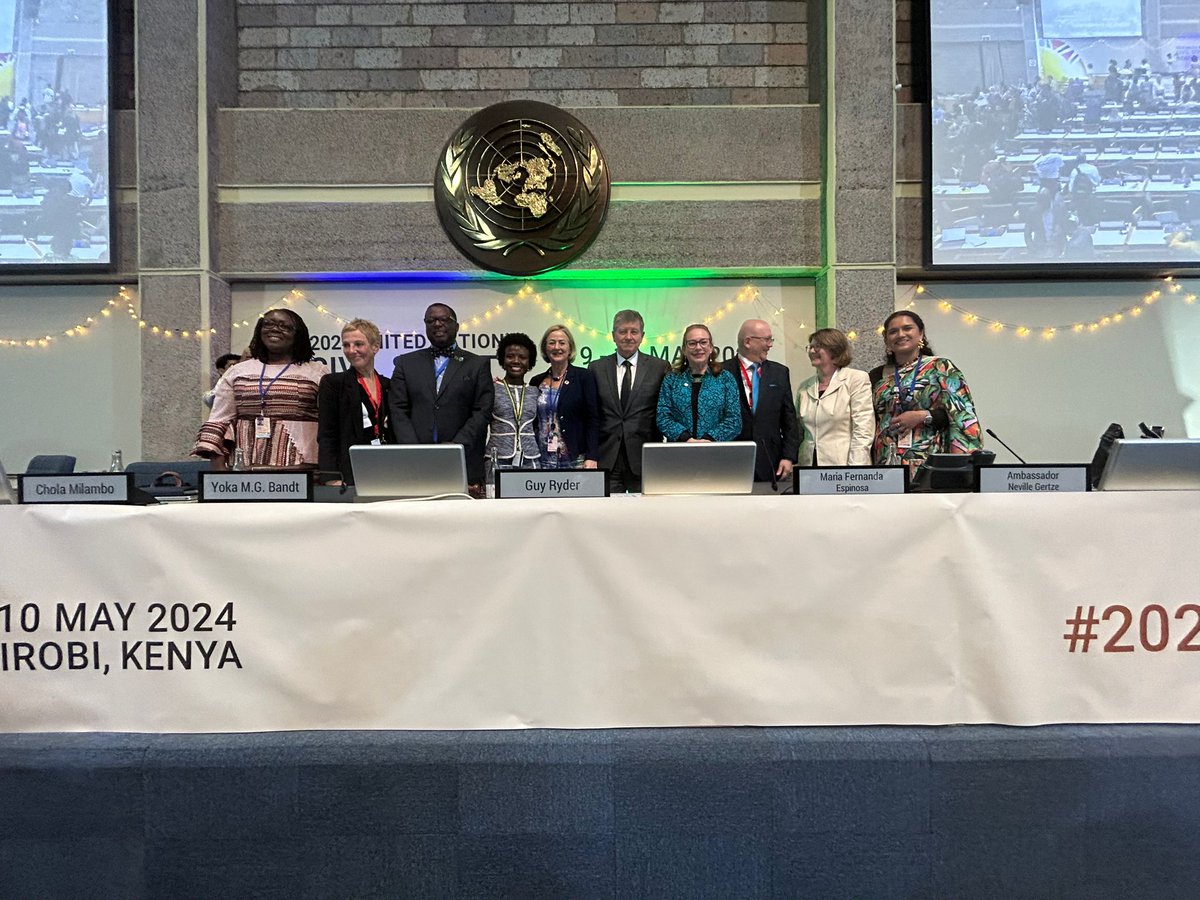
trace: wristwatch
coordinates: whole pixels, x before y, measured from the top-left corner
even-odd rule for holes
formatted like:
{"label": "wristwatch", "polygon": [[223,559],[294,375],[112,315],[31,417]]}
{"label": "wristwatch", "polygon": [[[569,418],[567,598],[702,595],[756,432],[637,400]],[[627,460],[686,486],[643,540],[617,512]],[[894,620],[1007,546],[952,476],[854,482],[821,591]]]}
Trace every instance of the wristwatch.
{"label": "wristwatch", "polygon": [[928,427],[932,425],[934,420],[931,412],[927,411],[925,416],[923,422],[924,427]]}

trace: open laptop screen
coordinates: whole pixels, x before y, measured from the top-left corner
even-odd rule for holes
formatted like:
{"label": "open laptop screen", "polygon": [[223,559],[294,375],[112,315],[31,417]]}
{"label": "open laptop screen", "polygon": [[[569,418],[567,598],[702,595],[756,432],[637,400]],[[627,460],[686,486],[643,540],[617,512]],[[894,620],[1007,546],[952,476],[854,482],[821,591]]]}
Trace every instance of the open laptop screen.
{"label": "open laptop screen", "polygon": [[740,441],[734,442],[663,443],[644,445],[642,461],[643,494],[747,494],[752,493],[756,447],[755,442]]}
{"label": "open laptop screen", "polygon": [[1200,490],[1200,439],[1124,439],[1114,441],[1098,484],[1099,490]]}
{"label": "open laptop screen", "polygon": [[349,451],[357,496],[361,498],[411,498],[466,493],[466,478],[464,448],[460,445],[442,444],[438,445],[372,445],[352,446]]}

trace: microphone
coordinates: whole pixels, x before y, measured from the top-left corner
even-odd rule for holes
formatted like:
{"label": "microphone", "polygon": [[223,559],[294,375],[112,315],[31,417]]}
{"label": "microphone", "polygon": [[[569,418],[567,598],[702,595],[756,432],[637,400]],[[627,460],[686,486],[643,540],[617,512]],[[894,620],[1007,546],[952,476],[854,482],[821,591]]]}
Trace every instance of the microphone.
{"label": "microphone", "polygon": [[1027,465],[1026,461],[1017,454],[990,428],[985,428],[986,433],[997,441],[1021,463]]}

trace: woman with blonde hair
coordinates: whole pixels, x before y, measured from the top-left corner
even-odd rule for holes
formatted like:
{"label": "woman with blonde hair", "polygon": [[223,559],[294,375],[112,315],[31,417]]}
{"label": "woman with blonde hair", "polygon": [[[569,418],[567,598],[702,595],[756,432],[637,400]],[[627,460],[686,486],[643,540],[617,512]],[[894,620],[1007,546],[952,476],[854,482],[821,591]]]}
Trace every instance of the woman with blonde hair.
{"label": "woman with blonde hair", "polygon": [[565,325],[557,324],[547,329],[542,338],[540,347],[543,359],[549,364],[549,369],[532,379],[530,384],[539,389],[537,404],[538,439],[542,451],[541,468],[598,468],[600,433],[600,412],[598,388],[593,374],[587,369],[572,365],[577,350],[573,336]]}

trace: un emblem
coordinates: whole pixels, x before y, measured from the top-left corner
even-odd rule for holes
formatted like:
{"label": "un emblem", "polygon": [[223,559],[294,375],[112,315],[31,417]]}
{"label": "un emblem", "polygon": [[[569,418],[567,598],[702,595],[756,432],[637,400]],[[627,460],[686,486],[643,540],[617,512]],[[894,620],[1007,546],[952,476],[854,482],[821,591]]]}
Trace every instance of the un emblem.
{"label": "un emblem", "polygon": [[435,175],[435,202],[444,231],[464,255],[479,266],[509,275],[527,276],[562,267],[582,254],[599,232],[608,207],[609,173],[594,137],[578,120],[556,107],[532,101],[511,101],[490,106],[471,116],[446,144]]}

